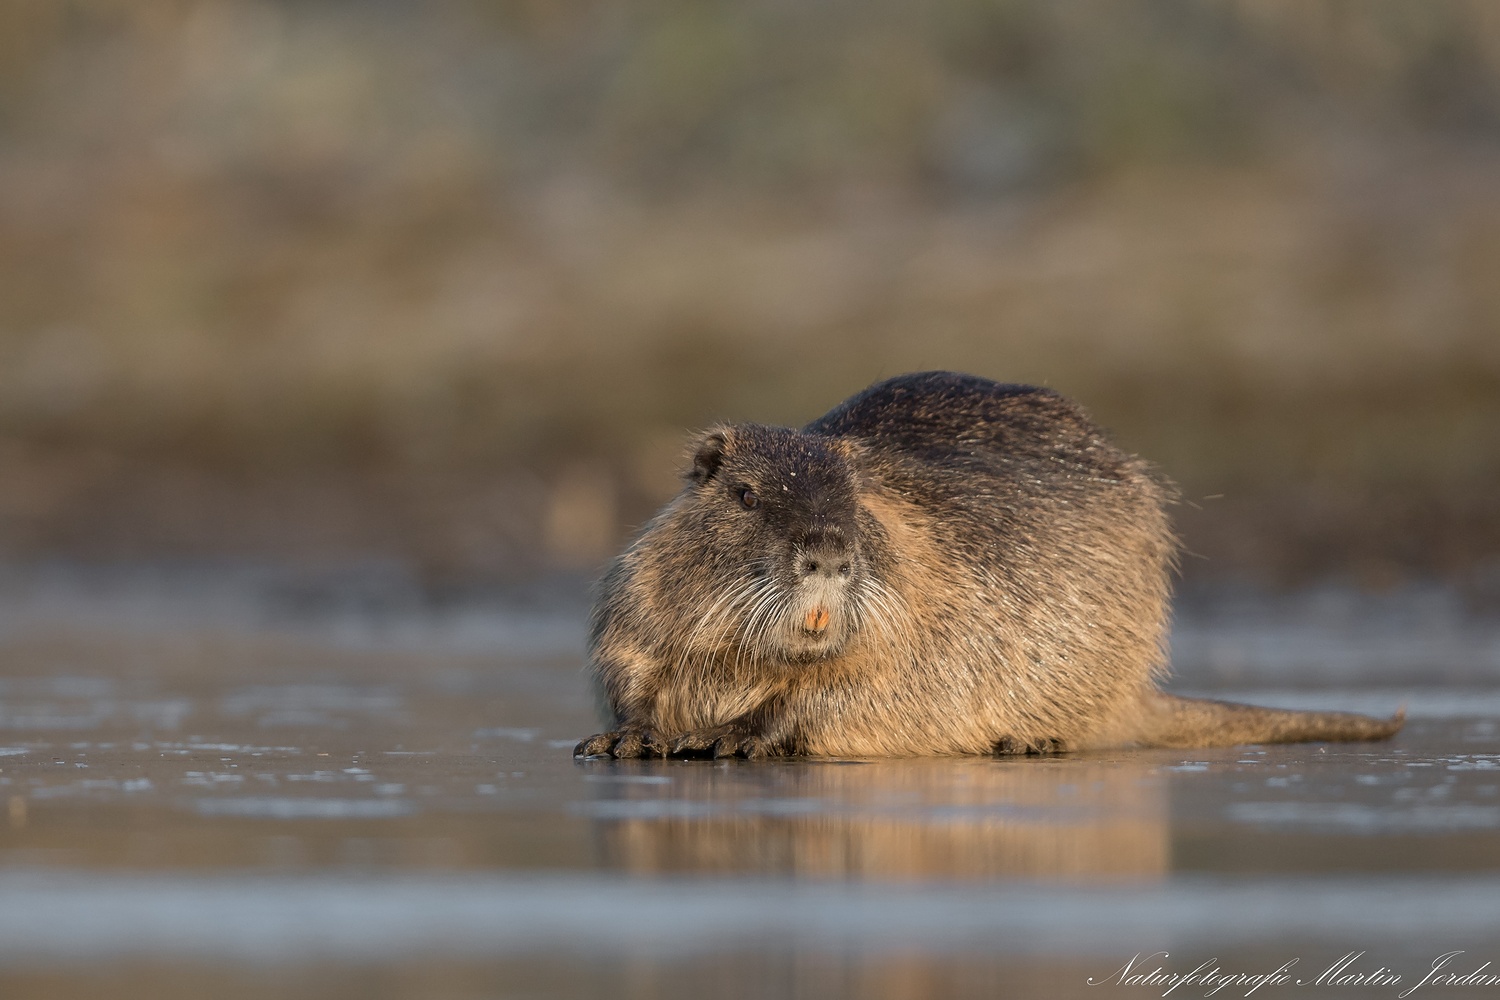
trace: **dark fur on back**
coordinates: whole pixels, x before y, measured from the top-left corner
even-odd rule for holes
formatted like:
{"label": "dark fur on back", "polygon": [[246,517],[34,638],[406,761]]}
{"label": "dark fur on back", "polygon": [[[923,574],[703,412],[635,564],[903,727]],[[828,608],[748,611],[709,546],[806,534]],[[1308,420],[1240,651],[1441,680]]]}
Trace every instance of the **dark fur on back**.
{"label": "dark fur on back", "polygon": [[800,431],[749,424],[717,427],[698,438],[684,488],[615,562],[602,581],[590,631],[593,667],[615,728],[578,745],[579,755],[808,753],[840,756],[1037,751],[1137,744],[1184,745],[1294,738],[1371,738],[1394,733],[1395,723],[1329,713],[1274,713],[1160,695],[1174,541],[1165,509],[1174,492],[1146,463],[1114,447],[1079,407],[1052,391],[941,371],[896,377],[868,388]]}

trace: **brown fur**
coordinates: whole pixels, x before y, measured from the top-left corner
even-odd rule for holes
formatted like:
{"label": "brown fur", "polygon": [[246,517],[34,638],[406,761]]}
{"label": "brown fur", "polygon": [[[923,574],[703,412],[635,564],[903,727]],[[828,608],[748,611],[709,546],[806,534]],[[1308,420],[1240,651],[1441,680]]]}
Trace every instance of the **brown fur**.
{"label": "brown fur", "polygon": [[846,756],[1047,752],[1121,746],[1204,746],[1256,742],[1381,739],[1394,734],[1402,722],[1335,713],[1288,712],[1173,697],[1156,690],[1167,666],[1164,647],[1175,544],[1165,510],[1173,491],[1146,463],[1115,448],[1076,405],[1048,390],[937,372],[903,376],[873,386],[800,431],[748,424],[715,428],[698,439],[686,486],[606,572],[594,611],[591,634],[592,666],[615,728],[578,744],[578,755],[649,756],[812,754]]}

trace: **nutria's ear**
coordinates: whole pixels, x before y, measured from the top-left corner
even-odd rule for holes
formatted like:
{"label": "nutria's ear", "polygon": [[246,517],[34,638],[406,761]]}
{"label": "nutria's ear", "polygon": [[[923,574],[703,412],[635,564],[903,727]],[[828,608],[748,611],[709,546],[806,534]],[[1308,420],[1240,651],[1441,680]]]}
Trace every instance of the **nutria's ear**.
{"label": "nutria's ear", "polygon": [[730,445],[731,431],[727,428],[717,428],[704,434],[692,445],[693,463],[687,474],[688,481],[701,483],[713,477],[721,466],[726,451]]}

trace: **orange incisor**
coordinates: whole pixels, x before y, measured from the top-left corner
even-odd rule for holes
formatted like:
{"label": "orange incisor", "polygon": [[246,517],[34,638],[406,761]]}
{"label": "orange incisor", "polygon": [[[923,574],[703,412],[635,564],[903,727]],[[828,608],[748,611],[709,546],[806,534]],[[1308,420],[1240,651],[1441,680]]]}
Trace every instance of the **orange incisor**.
{"label": "orange incisor", "polygon": [[803,623],[807,631],[820,632],[827,628],[830,621],[830,613],[827,608],[820,605],[807,612]]}

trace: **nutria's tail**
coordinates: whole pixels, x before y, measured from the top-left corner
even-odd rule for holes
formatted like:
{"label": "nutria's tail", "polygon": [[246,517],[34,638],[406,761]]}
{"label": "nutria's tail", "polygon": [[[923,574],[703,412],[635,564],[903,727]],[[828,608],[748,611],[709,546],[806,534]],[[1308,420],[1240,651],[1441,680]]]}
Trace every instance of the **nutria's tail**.
{"label": "nutria's tail", "polygon": [[1388,720],[1352,713],[1281,710],[1210,700],[1154,693],[1149,696],[1140,742],[1145,746],[1181,748],[1223,746],[1258,743],[1280,743],[1326,741],[1370,741],[1390,738],[1403,727],[1405,716],[1404,708]]}

